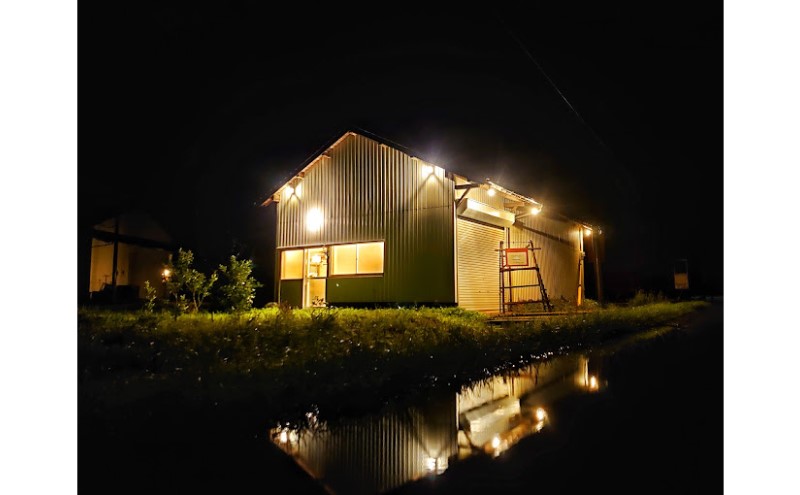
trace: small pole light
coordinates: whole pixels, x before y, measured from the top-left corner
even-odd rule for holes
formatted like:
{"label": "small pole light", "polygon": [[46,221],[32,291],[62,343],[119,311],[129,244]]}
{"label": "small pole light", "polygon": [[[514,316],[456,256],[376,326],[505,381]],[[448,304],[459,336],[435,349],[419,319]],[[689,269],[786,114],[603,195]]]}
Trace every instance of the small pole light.
{"label": "small pole light", "polygon": [[165,268],[162,272],[162,277],[166,280],[168,280],[171,274],[171,270],[167,268]]}

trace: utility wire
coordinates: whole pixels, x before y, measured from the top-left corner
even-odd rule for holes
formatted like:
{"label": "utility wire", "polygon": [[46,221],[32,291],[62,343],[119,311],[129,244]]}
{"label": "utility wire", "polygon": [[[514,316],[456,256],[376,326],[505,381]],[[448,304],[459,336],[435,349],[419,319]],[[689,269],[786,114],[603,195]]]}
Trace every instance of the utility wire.
{"label": "utility wire", "polygon": [[[506,32],[518,45],[522,50],[530,61],[535,65],[538,70],[545,78],[550,85],[565,103],[586,129],[588,129],[592,136],[609,155],[618,167],[621,167],[627,182],[627,189],[634,194],[634,197],[638,199],[639,196],[635,188],[630,183],[627,171],[616,156],[613,151],[597,133],[586,121],[546,72],[522,41],[506,24],[496,12],[495,17]],[[617,187],[623,188],[618,182]]]}
{"label": "utility wire", "polygon": [[525,54],[533,63],[560,97],[583,125],[590,131],[593,136],[607,151],[612,152],[606,144],[594,130],[586,121],[546,72],[519,37],[514,34],[497,14],[495,16],[498,20],[503,28],[508,34],[519,46]]}

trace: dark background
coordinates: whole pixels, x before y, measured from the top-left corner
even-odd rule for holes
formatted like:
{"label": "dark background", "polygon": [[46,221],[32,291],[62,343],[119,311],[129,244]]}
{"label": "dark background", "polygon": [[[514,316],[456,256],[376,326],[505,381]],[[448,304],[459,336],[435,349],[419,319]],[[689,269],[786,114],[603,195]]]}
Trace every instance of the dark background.
{"label": "dark background", "polygon": [[[271,8],[264,1],[179,6],[161,1],[81,6],[79,37],[80,100],[78,189],[79,235],[96,223],[124,211],[149,213],[184,247],[194,250],[201,268],[211,269],[231,253],[254,257],[258,278],[265,283],[259,302],[271,300],[275,210],[256,206],[310,155],[348,129],[361,128],[413,149],[423,158],[474,179],[488,178],[544,203],[544,207],[603,227],[605,241],[604,286],[610,299],[630,296],[636,288],[669,291],[675,258],[688,258],[693,292],[707,294],[722,293],[722,103],[722,4],[705,2],[681,4],[534,2],[519,8],[450,9],[441,11],[409,4],[366,7],[349,4]],[[79,285],[88,286],[87,246],[79,244]]]}

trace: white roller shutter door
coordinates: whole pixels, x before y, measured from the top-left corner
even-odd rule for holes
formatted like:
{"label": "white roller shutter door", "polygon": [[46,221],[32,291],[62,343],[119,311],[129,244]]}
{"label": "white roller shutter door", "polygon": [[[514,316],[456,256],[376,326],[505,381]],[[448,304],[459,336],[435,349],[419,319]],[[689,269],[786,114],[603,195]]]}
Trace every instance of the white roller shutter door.
{"label": "white roller shutter door", "polygon": [[498,255],[499,243],[504,240],[504,229],[489,226],[457,217],[457,244],[458,292],[458,305],[466,309],[484,311],[499,311],[499,276]]}

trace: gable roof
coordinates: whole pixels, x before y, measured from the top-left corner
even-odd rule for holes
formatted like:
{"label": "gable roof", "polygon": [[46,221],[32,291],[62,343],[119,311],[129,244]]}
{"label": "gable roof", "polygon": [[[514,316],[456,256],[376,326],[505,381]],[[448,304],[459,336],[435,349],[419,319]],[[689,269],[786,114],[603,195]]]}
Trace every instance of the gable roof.
{"label": "gable roof", "polygon": [[[348,130],[338,137],[330,141],[310,156],[286,178],[281,180],[281,185],[270,194],[261,202],[260,206],[268,206],[277,200],[275,199],[279,192],[297,177],[301,177],[316,165],[323,156],[349,136],[360,136],[386,146],[390,147],[414,157],[419,156],[409,148],[360,128],[358,131]],[[535,205],[541,210],[542,204],[534,199],[515,192],[496,184],[489,179],[481,182],[470,182],[466,177],[456,174],[475,186],[488,186],[506,195],[521,201]],[[550,213],[569,221],[579,224],[586,228],[592,229],[597,228],[585,222],[569,218],[559,213],[552,212]]]}

